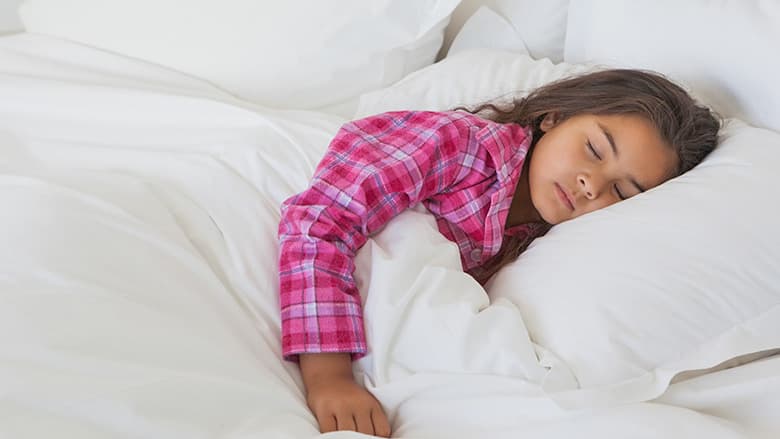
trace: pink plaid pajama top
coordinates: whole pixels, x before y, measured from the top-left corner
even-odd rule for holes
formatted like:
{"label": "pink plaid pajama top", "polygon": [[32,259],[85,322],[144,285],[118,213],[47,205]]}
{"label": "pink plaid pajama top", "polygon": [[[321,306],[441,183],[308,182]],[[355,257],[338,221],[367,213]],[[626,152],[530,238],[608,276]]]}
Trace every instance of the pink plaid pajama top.
{"label": "pink plaid pajama top", "polygon": [[353,278],[355,254],[371,235],[404,210],[420,202],[435,216],[439,232],[458,245],[464,270],[474,275],[487,260],[499,251],[504,235],[524,234],[532,240],[540,229],[538,222],[504,229],[510,206],[531,141],[530,131],[516,124],[501,124],[461,111],[436,112],[400,111],[372,116],[345,124],[336,135],[318,166],[308,189],[284,201],[279,229],[279,269],[283,356],[294,361],[300,353],[350,353],[357,359],[367,352],[360,296]]}

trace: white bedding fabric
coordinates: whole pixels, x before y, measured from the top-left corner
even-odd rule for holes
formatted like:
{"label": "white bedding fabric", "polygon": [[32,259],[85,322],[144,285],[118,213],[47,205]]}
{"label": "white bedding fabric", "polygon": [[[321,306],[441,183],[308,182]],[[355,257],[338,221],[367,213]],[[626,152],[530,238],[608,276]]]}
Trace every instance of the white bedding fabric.
{"label": "white bedding fabric", "polygon": [[[329,139],[344,119],[335,116],[303,112],[274,112],[241,104],[203,83],[160,68],[77,45],[31,35],[0,39],[0,314],[0,437],[123,438],[303,438],[317,436],[316,421],[306,408],[296,365],[281,361],[276,276],[276,231],[279,202],[304,188]],[[539,388],[548,371],[539,363],[516,308],[505,302],[489,303],[484,291],[467,276],[441,276],[459,269],[456,249],[436,232],[430,217],[421,211],[407,211],[360,251],[358,278],[367,297],[366,314],[373,353],[356,364],[356,371],[385,406],[397,438],[533,437],[734,438],[775,437],[780,433],[780,360],[779,356],[675,384],[659,400],[606,408],[565,411],[557,407]],[[366,437],[340,431],[327,438]],[[431,244],[418,252],[422,238]],[[546,379],[566,380],[565,374]]]}
{"label": "white bedding fabric", "polygon": [[671,0],[646,1],[629,3],[622,0],[572,0],[569,10],[564,60],[568,62],[597,62],[605,65],[648,69],[661,71],[691,85],[691,91],[703,99],[724,117],[736,117],[753,125],[780,131],[780,90],[777,86],[777,79],[780,74],[780,57],[776,56],[780,40],[780,2],[770,0],[728,1],[693,0],[682,2]]}
{"label": "white bedding fabric", "polygon": [[332,3],[303,0],[269,1],[219,0],[32,0],[21,2],[19,15],[26,31],[62,38],[156,64],[206,80],[246,100],[276,108],[295,109],[311,109],[342,104],[364,91],[392,83],[412,71],[432,63],[439,48],[451,13],[460,0],[340,0],[335,8]]}

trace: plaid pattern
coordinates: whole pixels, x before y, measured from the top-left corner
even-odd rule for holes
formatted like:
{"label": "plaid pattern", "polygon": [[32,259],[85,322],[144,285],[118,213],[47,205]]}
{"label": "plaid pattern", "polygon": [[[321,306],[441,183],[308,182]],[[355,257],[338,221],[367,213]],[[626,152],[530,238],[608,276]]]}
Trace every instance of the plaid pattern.
{"label": "plaid pattern", "polygon": [[279,258],[283,353],[286,359],[296,360],[299,353],[347,352],[359,359],[367,350],[364,333],[360,296],[352,276],[354,256],[370,235],[378,230],[392,218],[411,206],[421,202],[435,217],[439,231],[458,245],[464,270],[474,274],[483,263],[498,252],[504,235],[526,234],[528,239],[533,239],[534,225],[521,225],[508,230],[504,227],[511,202],[531,140],[530,131],[516,124],[499,124],[465,112],[436,112],[404,111],[381,114],[346,123],[336,135],[318,166],[308,189],[284,201],[279,229],[280,254]]}

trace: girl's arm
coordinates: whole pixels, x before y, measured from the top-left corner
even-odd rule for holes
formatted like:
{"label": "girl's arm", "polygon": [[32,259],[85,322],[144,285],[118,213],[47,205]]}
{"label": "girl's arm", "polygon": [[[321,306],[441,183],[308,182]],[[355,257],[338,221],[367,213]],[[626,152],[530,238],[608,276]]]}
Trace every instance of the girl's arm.
{"label": "girl's arm", "polygon": [[[317,417],[321,431],[351,430],[380,435],[388,421],[376,399],[352,379],[351,359],[362,357],[367,351],[364,333],[360,297],[353,278],[355,254],[371,235],[405,209],[437,194],[458,190],[458,182],[486,167],[479,163],[487,159],[480,142],[518,143],[526,140],[526,133],[521,127],[504,127],[467,113],[395,112],[374,116],[346,124],[335,137],[315,172],[310,188],[284,202],[279,230],[280,254],[279,258],[283,356],[291,360],[299,358],[309,406]],[[489,177],[478,174],[476,181]]]}
{"label": "girl's arm", "polygon": [[279,259],[283,356],[293,360],[300,353],[349,352],[357,359],[366,353],[360,297],[353,278],[355,254],[368,238],[394,217],[412,205],[449,188],[460,176],[468,171],[463,161],[468,160],[465,145],[475,143],[474,134],[480,127],[473,125],[479,118],[466,113],[397,112],[382,114],[348,123],[337,133],[316,170],[310,188],[282,203],[282,217],[279,228],[280,255]]}

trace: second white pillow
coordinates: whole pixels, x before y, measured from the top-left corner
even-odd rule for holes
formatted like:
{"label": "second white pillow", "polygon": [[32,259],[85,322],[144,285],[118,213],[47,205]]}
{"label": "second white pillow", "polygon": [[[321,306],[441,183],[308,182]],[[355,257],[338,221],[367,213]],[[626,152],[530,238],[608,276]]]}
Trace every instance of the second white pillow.
{"label": "second white pillow", "polygon": [[780,158],[780,134],[731,120],[723,135],[723,143],[699,166],[679,177],[635,197],[555,226],[547,235],[534,241],[518,260],[501,270],[486,286],[493,300],[507,299],[518,305],[533,341],[560,357],[576,376],[581,391],[555,396],[564,405],[574,406],[646,400],[661,395],[677,372],[711,368],[737,356],[780,348],[780,246],[778,191],[773,183]]}
{"label": "second white pillow", "polygon": [[458,106],[470,106],[494,99],[505,100],[515,96],[521,96],[548,82],[596,69],[595,67],[583,64],[554,64],[547,59],[535,60],[528,55],[511,51],[491,49],[473,49],[459,52],[433,65],[411,74],[392,86],[361,95],[356,118],[388,111],[413,109],[439,111],[451,109]]}

